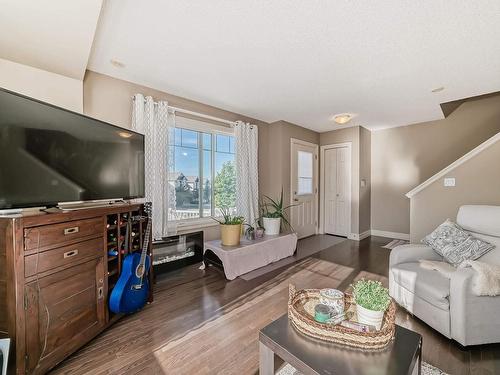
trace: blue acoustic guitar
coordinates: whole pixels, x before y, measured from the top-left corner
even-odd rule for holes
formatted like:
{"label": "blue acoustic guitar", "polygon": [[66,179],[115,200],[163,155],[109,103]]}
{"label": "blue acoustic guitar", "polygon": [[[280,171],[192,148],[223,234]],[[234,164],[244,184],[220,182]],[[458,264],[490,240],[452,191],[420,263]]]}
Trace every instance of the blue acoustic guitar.
{"label": "blue acoustic guitar", "polygon": [[151,266],[151,262],[150,258],[147,254],[151,229],[151,213],[152,207],[150,202],[143,204],[147,214],[148,220],[143,246],[141,254],[133,253],[126,256],[123,263],[120,276],[111,294],[109,301],[110,310],[115,313],[132,313],[137,311],[143,307],[147,301],[149,293],[149,280],[147,275]]}

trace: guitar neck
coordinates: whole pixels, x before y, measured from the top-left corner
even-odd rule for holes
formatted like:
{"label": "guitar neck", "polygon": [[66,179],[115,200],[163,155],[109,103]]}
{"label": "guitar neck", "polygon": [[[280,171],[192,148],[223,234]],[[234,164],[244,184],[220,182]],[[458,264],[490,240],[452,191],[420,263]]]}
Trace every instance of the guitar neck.
{"label": "guitar neck", "polygon": [[143,248],[141,254],[140,264],[143,265],[144,265],[145,261],[145,259],[149,245],[151,226],[151,220],[149,220],[147,226],[144,241]]}
{"label": "guitar neck", "polygon": [[151,222],[151,207],[150,203],[146,203],[145,205],[145,209],[147,212],[147,224],[145,233],[144,238],[143,248],[142,249],[140,261],[140,265],[144,266],[148,249],[149,247],[150,236],[152,223]]}

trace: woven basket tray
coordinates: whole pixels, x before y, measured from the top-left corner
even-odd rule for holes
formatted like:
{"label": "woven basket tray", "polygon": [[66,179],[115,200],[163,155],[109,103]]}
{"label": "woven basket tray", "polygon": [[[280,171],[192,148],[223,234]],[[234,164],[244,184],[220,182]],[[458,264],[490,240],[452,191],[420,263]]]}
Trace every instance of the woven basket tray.
{"label": "woven basket tray", "polygon": [[[395,330],[395,314],[396,310],[394,301],[392,301],[385,313],[381,329],[377,331],[364,333],[338,325],[316,322],[314,319],[314,306],[319,303],[320,295],[320,289],[307,289],[296,291],[295,286],[290,284],[289,291],[288,316],[293,326],[299,331],[304,334],[312,337],[330,342],[349,346],[362,349],[380,349],[386,347],[392,340]],[[355,312],[355,305],[351,294],[345,293],[344,299],[346,312]]]}

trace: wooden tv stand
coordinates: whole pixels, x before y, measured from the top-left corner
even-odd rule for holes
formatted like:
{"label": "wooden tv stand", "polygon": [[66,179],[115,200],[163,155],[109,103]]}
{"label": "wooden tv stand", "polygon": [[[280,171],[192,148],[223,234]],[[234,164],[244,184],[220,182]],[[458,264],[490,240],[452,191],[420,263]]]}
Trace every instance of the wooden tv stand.
{"label": "wooden tv stand", "polygon": [[[125,240],[124,218],[144,215],[143,204],[128,204],[50,214],[40,212],[25,216],[16,215],[0,217],[0,337],[10,337],[12,341],[9,369],[19,374],[40,374],[45,373],[117,320],[121,315],[113,315],[108,308],[108,297],[120,274],[123,258],[130,252],[141,251],[147,219],[135,220],[132,225],[133,229],[129,234],[128,248],[124,248]],[[119,249],[117,256],[108,256],[108,249]],[[152,301],[152,271],[149,275],[151,286],[150,301]],[[151,256],[151,245],[148,252]]]}

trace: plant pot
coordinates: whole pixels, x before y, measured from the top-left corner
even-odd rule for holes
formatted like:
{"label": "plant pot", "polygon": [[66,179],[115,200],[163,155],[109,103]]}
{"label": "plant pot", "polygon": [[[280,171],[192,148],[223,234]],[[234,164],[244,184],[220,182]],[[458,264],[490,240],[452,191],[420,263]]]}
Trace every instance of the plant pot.
{"label": "plant pot", "polygon": [[268,235],[278,235],[280,232],[281,218],[267,218],[265,217],[261,220],[263,220],[263,225],[265,230],[265,234]]}
{"label": "plant pot", "polygon": [[221,244],[225,246],[235,246],[239,245],[240,241],[240,237],[242,228],[241,224],[233,225],[228,225],[220,224],[221,240]]}
{"label": "plant pot", "polygon": [[384,315],[384,311],[376,311],[368,309],[363,307],[358,304],[356,304],[358,322],[362,324],[370,325],[375,326],[376,330],[380,330],[382,325]]}
{"label": "plant pot", "polygon": [[256,236],[255,238],[255,230],[248,230],[248,228],[245,232],[245,238],[250,241],[255,240]]}
{"label": "plant pot", "polygon": [[261,227],[259,227],[255,229],[255,236],[258,240],[259,239],[263,237],[265,233],[265,229]]}

